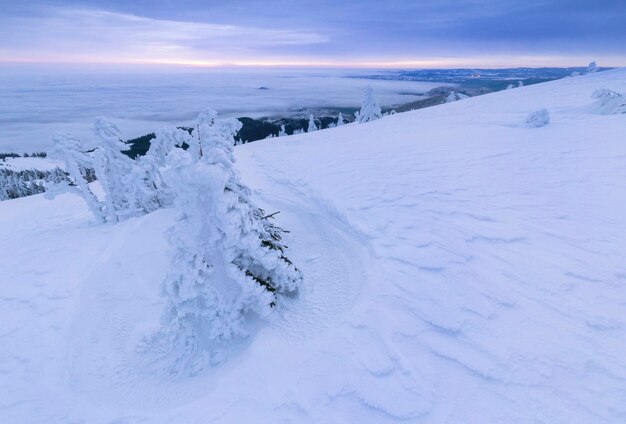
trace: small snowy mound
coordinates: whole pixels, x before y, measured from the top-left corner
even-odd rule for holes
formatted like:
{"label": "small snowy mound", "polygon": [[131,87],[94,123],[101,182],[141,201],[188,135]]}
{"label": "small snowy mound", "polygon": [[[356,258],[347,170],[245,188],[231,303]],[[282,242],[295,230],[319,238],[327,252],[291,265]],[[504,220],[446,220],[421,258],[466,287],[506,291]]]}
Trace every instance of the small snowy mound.
{"label": "small snowy mound", "polygon": [[550,117],[549,113],[547,109],[543,108],[532,113],[527,117],[526,122],[529,126],[534,127],[542,127],[548,125],[550,122]]}
{"label": "small snowy mound", "polygon": [[623,94],[609,89],[603,88],[604,89],[599,89],[593,92],[592,97],[599,100],[596,104],[596,109],[598,113],[605,115],[618,114],[622,114],[626,113],[626,96]]}

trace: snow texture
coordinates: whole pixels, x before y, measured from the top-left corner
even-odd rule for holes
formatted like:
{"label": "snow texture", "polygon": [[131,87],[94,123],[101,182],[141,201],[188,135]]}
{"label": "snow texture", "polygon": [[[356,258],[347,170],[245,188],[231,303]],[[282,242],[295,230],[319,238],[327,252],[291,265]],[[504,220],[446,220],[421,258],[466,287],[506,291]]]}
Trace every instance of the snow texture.
{"label": "snow texture", "polygon": [[[234,148],[238,167],[258,206],[281,210],[276,223],[291,230],[285,241],[305,277],[299,296],[286,301],[282,312],[251,322],[249,337],[232,346],[222,363],[189,377],[163,375],[137,346],[161,326],[161,283],[168,273],[168,245],[163,233],[176,221],[176,209],[165,209],[113,224],[97,225],[83,200],[68,193],[49,201],[38,195],[0,203],[0,423],[204,423],[208,422],[389,423],[620,423],[626,421],[626,219],[626,116],[598,114],[590,93],[604,87],[626,92],[626,70],[618,69],[519,88],[396,115],[371,122],[243,145]],[[554,122],[537,132],[520,125],[529,110],[549,108]]]}

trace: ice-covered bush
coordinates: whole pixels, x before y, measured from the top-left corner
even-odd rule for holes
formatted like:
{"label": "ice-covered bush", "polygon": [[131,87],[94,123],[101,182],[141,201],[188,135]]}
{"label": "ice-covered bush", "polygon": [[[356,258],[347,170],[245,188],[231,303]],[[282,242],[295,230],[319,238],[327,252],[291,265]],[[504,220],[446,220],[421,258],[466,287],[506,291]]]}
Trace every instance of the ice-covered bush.
{"label": "ice-covered bush", "polygon": [[314,119],[314,116],[311,114],[309,117],[307,132],[317,131],[318,129]]}
{"label": "ice-covered bush", "polygon": [[168,154],[175,148],[180,147],[180,148],[192,146],[192,138],[188,131],[173,127],[159,130],[155,133],[155,137],[151,142],[150,147],[145,156],[138,158],[137,165],[140,169],[133,178],[133,182],[141,189],[145,190],[143,197],[150,204],[143,206],[147,209],[155,209],[171,205],[173,197],[172,191],[164,181],[159,170],[166,165]]}
{"label": "ice-covered bush", "polygon": [[596,90],[592,94],[592,98],[599,99],[595,106],[598,113],[607,115],[612,114],[622,114],[626,113],[626,97],[624,94],[608,89],[605,88]]}
{"label": "ice-covered bush", "polygon": [[[83,198],[89,209],[97,220],[100,222],[105,222],[105,216],[103,212],[104,206],[91,190],[86,179],[87,170],[93,166],[91,157],[86,154],[83,147],[77,138],[68,134],[58,134],[53,137],[55,148],[53,154],[61,159],[65,166],[65,170],[68,175],[67,189],[75,192]],[[54,192],[58,192],[59,186]],[[56,194],[52,191],[51,195]]]}
{"label": "ice-covered bush", "polygon": [[377,103],[374,96],[374,91],[369,85],[364,92],[364,96],[362,106],[360,110],[356,115],[356,121],[359,123],[363,123],[371,121],[378,119],[382,117],[382,112],[380,107]]}
{"label": "ice-covered bush", "polygon": [[345,124],[345,121],[343,116],[341,112],[339,112],[336,124],[336,126],[340,126]]}
{"label": "ice-covered bush", "polygon": [[532,127],[542,127],[548,125],[550,122],[550,117],[549,113],[547,109],[543,108],[531,113],[527,118],[526,121],[527,124]]}
{"label": "ice-covered bush", "polygon": [[464,99],[470,97],[465,94],[456,92],[455,91],[451,91],[447,97],[446,99],[446,103],[449,103]]}
{"label": "ice-covered bush", "polygon": [[179,211],[176,223],[170,230],[168,238],[174,250],[169,273],[164,284],[166,308],[163,318],[163,327],[155,339],[168,359],[171,372],[194,372],[206,364],[221,360],[221,351],[231,339],[245,334],[246,317],[252,314],[266,317],[279,302],[282,296],[295,293],[302,278],[301,273],[285,255],[285,247],[281,241],[283,230],[273,225],[264,212],[252,203],[249,189],[243,185],[234,164],[233,147],[237,124],[227,122],[222,124],[199,124],[198,138],[191,140],[200,144],[201,155],[195,158],[191,152],[180,149],[172,150],[162,171],[163,180],[175,194],[174,202]]}

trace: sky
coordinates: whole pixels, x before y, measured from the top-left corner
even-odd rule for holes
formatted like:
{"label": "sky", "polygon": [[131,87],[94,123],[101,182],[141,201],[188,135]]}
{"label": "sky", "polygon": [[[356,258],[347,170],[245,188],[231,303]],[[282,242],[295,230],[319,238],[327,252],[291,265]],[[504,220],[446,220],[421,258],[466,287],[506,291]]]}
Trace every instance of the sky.
{"label": "sky", "polygon": [[0,64],[40,63],[214,66],[293,66],[406,68],[548,66],[584,66],[594,59],[602,66],[626,66],[626,0],[363,0],[359,1],[299,0],[233,0],[229,1],[193,0],[0,0]]}

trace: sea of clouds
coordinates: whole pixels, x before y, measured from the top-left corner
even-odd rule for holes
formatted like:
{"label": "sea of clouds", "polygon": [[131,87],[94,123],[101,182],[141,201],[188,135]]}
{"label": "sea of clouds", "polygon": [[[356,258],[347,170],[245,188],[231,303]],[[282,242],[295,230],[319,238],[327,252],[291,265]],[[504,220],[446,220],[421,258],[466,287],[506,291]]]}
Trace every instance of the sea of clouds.
{"label": "sea of clouds", "polygon": [[12,68],[0,70],[0,151],[26,152],[51,148],[51,136],[56,132],[70,132],[88,142],[92,138],[91,124],[96,116],[106,116],[118,123],[125,137],[132,138],[168,125],[183,125],[193,119],[200,110],[208,106],[214,108],[223,116],[242,117],[282,116],[302,113],[302,110],[332,107],[359,107],[364,87],[371,84],[378,100],[385,107],[421,99],[427,91],[444,84],[414,81],[393,81],[347,78],[359,74],[359,70],[314,70],[226,69],[213,70],[199,69],[142,69],[128,70],[91,68],[86,70],[55,68],[48,69]]}

